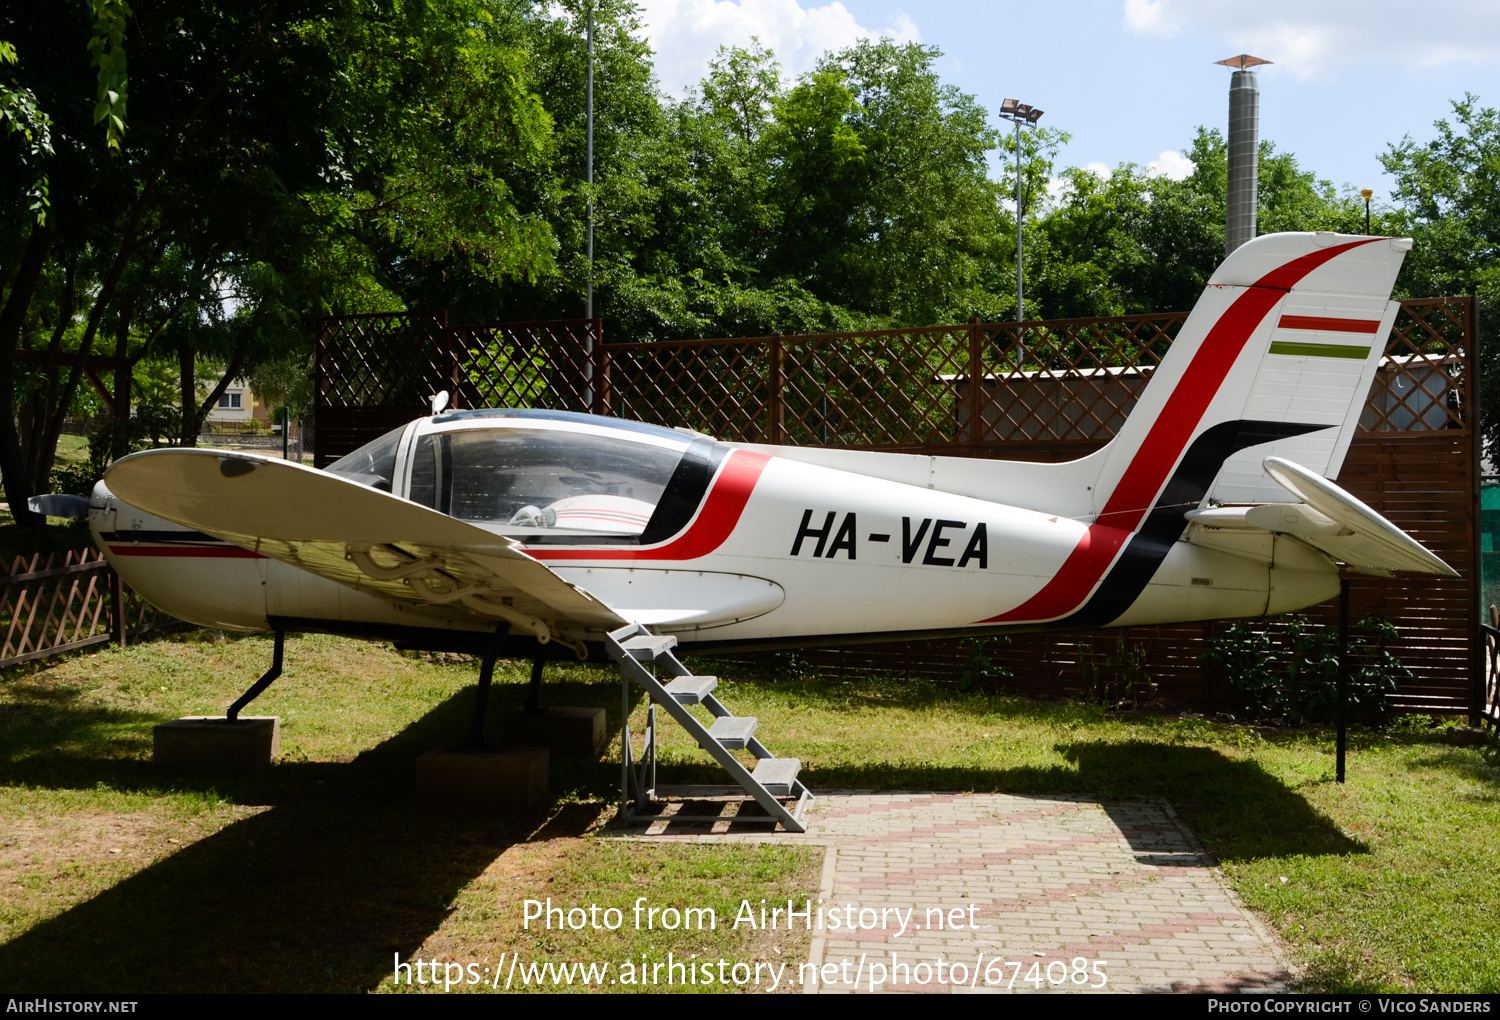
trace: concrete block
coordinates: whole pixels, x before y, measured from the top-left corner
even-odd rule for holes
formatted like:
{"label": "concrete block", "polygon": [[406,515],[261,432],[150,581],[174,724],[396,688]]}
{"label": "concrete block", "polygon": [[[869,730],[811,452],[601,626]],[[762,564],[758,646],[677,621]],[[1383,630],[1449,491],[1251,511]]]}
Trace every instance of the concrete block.
{"label": "concrete block", "polygon": [[1443,735],[1446,742],[1451,745],[1460,746],[1478,746],[1484,744],[1487,736],[1486,730],[1478,727],[1460,726],[1454,726],[1445,730]]}
{"label": "concrete block", "polygon": [[268,767],[279,754],[279,717],[241,717],[232,722],[223,717],[187,717],[154,726],[153,762],[181,772],[204,774],[244,774]]}
{"label": "concrete block", "polygon": [[545,797],[548,779],[549,749],[525,746],[499,751],[474,751],[437,748],[417,758],[417,795],[419,805],[453,811],[483,813],[532,806]]}
{"label": "concrete block", "polygon": [[606,714],[603,708],[569,707],[552,707],[534,715],[519,710],[506,713],[502,721],[502,742],[511,744],[548,747],[554,754],[574,758],[597,759],[606,742],[605,728]]}

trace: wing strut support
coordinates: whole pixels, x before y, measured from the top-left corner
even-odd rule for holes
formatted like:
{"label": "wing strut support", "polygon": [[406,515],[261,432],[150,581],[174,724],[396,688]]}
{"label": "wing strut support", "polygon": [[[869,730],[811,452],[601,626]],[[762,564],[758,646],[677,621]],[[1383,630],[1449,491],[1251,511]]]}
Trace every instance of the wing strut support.
{"label": "wing strut support", "polygon": [[283,663],[284,641],[285,632],[278,628],[274,633],[274,642],[273,663],[269,670],[228,708],[226,715],[227,721],[232,722],[236,721],[240,711],[267,689],[281,674]]}
{"label": "wing strut support", "polygon": [[488,698],[493,678],[493,674],[496,662],[504,648],[511,628],[509,622],[502,622],[496,628],[487,646],[482,659],[470,733],[466,742],[466,747],[471,750],[481,750],[485,749],[484,730]]}

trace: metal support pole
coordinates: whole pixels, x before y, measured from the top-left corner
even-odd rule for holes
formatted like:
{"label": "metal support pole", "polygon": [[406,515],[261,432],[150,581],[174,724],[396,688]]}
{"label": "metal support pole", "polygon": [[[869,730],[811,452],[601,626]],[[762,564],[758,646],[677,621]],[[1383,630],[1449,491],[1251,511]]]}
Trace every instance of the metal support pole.
{"label": "metal support pole", "polygon": [[1348,666],[1349,628],[1349,581],[1341,578],[1339,602],[1339,641],[1337,695],[1336,781],[1340,784],[1345,783],[1346,765],[1347,710],[1349,670]]}
{"label": "metal support pole", "polygon": [[781,445],[785,442],[783,405],[785,380],[784,375],[784,352],[781,334],[777,334],[771,338],[768,354],[768,397],[767,402],[768,422],[767,441],[769,445]]}
{"label": "metal support pole", "polygon": [[[1016,207],[1017,229],[1017,298],[1016,319],[1018,323],[1024,320],[1023,305],[1023,260],[1022,237],[1023,207],[1021,144],[1021,121],[1015,121],[1016,138],[1015,142],[1016,154]],[[1020,365],[1024,366],[1024,352],[1020,356]]]}
{"label": "metal support pole", "polygon": [[[586,319],[594,319],[594,202],[592,189],[593,178],[594,118],[594,54],[592,8],[591,3],[587,10],[587,45],[588,63],[586,97],[587,113],[586,146],[586,181],[589,188],[587,212],[587,249],[588,269]],[[594,349],[597,342],[590,324],[585,343],[585,379],[584,406],[592,412],[594,405]]]}
{"label": "metal support pole", "polygon": [[110,593],[111,628],[113,642],[122,647],[126,646],[128,637],[128,617],[124,579],[110,567],[108,573]]}
{"label": "metal support pole", "polygon": [[629,723],[630,709],[630,680],[627,674],[622,671],[621,678],[621,738],[622,742],[621,757],[621,798],[620,817],[623,821],[630,816],[632,750]]}
{"label": "metal support pole", "polygon": [[524,711],[529,714],[541,714],[543,710],[540,705],[540,695],[544,669],[546,660],[539,657],[533,661],[527,696],[524,706]]}
{"label": "metal support pole", "polygon": [[485,744],[483,732],[488,699],[496,661],[503,650],[510,628],[510,623],[501,623],[496,629],[483,655],[470,733],[466,742],[466,748],[473,750],[484,750]]}
{"label": "metal support pole", "polygon": [[283,662],[284,640],[284,631],[278,629],[274,633],[274,642],[273,663],[270,669],[236,701],[230,706],[226,713],[226,721],[233,722],[237,720],[239,712],[263,692],[281,675]]}
{"label": "metal support pole", "polygon": [[283,460],[289,459],[290,446],[289,442],[290,420],[290,411],[289,406],[283,406],[282,411]]}

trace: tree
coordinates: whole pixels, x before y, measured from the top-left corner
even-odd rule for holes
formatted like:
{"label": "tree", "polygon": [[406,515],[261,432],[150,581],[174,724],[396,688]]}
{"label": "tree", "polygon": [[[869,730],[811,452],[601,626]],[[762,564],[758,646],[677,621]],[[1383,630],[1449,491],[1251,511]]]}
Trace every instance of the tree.
{"label": "tree", "polygon": [[[254,6],[168,2],[133,15],[117,0],[95,0],[94,6],[45,4],[14,29],[17,51],[28,55],[20,83],[50,120],[55,153],[47,161],[51,207],[45,223],[35,221],[20,190],[0,193],[0,234],[4,256],[0,356],[8,373],[18,345],[40,351],[42,364],[16,384],[0,379],[0,471],[18,523],[33,523],[24,500],[44,486],[59,427],[77,397],[89,358],[107,345],[119,366],[111,383],[117,454],[129,448],[132,368],[145,359],[176,355],[181,367],[181,442],[191,442],[217,391],[200,401],[195,378],[205,358],[221,372],[218,390],[240,373],[307,348],[312,314],[396,305],[434,278],[537,279],[555,272],[555,242],[545,216],[521,208],[507,180],[549,159],[552,123],[528,84],[528,5],[497,0],[393,0],[373,8],[347,0],[278,0]],[[90,66],[73,40],[88,38],[94,11],[128,14],[92,52],[102,104],[91,111],[74,99],[90,92]],[[123,42],[132,52],[130,135],[125,136]],[[102,120],[113,148],[89,143]],[[11,399],[18,388],[24,395],[19,432]]]}
{"label": "tree", "polygon": [[[1500,322],[1500,112],[1479,105],[1479,98],[1471,94],[1453,104],[1453,118],[1436,121],[1437,137],[1421,146],[1407,136],[1381,156],[1385,168],[1397,181],[1393,196],[1404,214],[1415,243],[1398,280],[1398,290],[1408,295],[1473,294],[1479,297],[1481,321]],[[1493,461],[1500,456],[1500,414],[1487,409],[1500,408],[1500,345],[1480,346],[1482,429],[1486,455]]]}
{"label": "tree", "polygon": [[[1195,170],[1179,182],[1124,164],[1106,176],[1076,169],[1064,171],[1064,193],[1040,224],[1036,294],[1046,316],[1129,314],[1191,308],[1224,257],[1227,151],[1221,133],[1200,127],[1188,152]],[[1258,232],[1337,230],[1348,233],[1363,231],[1363,205],[1353,193],[1338,195],[1332,185],[1301,169],[1294,154],[1277,152],[1272,142],[1263,141],[1259,151]]]}

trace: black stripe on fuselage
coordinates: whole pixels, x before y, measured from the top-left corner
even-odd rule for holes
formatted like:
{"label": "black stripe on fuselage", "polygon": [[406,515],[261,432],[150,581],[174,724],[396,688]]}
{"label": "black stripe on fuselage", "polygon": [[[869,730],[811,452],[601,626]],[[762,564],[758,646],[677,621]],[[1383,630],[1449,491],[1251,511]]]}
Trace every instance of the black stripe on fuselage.
{"label": "black stripe on fuselage", "polygon": [[198,545],[203,546],[214,545],[229,546],[233,544],[210,535],[193,531],[132,530],[123,532],[101,532],[99,538],[106,543],[137,543]]}
{"label": "black stripe on fuselage", "polygon": [[1337,426],[1329,426],[1249,420],[1237,420],[1212,426],[1193,440],[1144,522],[1126,543],[1125,549],[1088,602],[1080,609],[1052,625],[1057,629],[1103,627],[1122,616],[1143,592],[1185,528],[1184,512],[1198,507],[1228,458],[1243,449]]}

